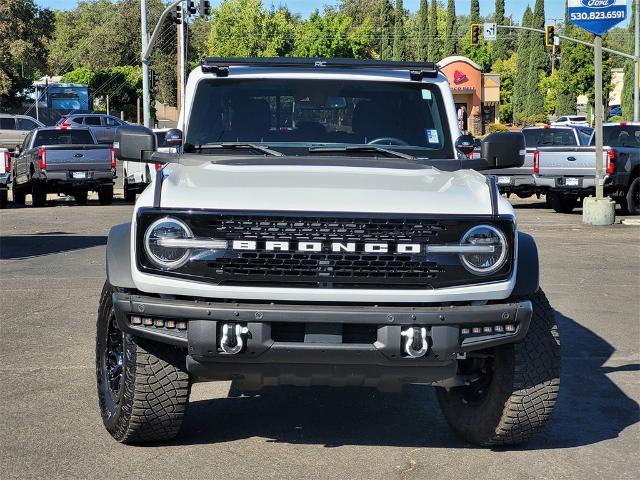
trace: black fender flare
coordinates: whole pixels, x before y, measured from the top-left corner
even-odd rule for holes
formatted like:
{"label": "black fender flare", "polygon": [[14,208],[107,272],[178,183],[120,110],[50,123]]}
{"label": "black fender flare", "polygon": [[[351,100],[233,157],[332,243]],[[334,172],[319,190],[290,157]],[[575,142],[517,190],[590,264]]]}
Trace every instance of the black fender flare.
{"label": "black fender flare", "polygon": [[526,297],[535,294],[539,289],[539,259],[537,246],[532,236],[522,232],[518,232],[518,249],[517,266],[516,283],[511,297]]}
{"label": "black fender flare", "polygon": [[131,223],[126,223],[113,226],[110,231],[108,236],[106,256],[106,273],[109,284],[115,287],[133,289],[135,288],[131,273],[131,245],[130,241],[131,229]]}

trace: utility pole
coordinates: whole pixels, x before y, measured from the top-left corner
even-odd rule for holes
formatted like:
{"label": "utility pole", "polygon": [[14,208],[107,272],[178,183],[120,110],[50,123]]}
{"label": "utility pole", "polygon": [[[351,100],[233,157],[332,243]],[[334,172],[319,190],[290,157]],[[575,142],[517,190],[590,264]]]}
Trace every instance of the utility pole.
{"label": "utility pole", "polygon": [[149,59],[144,55],[147,51],[148,40],[147,27],[147,20],[146,16],[147,12],[147,0],[140,0],[141,16],[141,44],[142,72],[143,94],[143,112],[144,124],[147,128],[151,128],[150,99],[149,72]]}
{"label": "utility pole", "polygon": [[636,122],[640,121],[640,0],[635,0],[635,58],[636,56],[634,72],[634,103],[633,120]]}
{"label": "utility pole", "polygon": [[177,103],[178,111],[181,111],[183,106],[185,93],[184,89],[185,81],[185,48],[184,11],[180,4],[177,7],[176,25],[177,31]]}
{"label": "utility pole", "polygon": [[596,154],[596,200],[602,200],[604,196],[603,153],[603,114],[602,91],[603,87],[602,83],[602,74],[597,74],[602,71],[602,37],[599,35],[595,35],[595,55],[594,66],[596,74],[595,79],[595,132]]}

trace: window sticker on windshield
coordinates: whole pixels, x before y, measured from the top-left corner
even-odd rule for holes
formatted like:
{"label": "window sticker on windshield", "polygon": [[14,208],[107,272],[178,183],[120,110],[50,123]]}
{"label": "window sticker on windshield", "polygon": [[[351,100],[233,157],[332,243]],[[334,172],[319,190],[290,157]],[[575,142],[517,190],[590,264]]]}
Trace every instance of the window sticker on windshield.
{"label": "window sticker on windshield", "polygon": [[422,96],[423,100],[432,100],[432,93],[430,90],[426,89],[422,89]]}
{"label": "window sticker on windshield", "polygon": [[438,144],[439,142],[439,138],[438,131],[434,129],[425,129],[425,135],[429,144]]}

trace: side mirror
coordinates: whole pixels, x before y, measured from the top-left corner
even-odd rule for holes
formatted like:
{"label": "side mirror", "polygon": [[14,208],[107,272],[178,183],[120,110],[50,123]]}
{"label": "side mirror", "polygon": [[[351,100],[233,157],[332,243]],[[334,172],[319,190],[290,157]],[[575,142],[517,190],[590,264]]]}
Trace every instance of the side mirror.
{"label": "side mirror", "polygon": [[466,156],[468,156],[472,154],[475,148],[475,138],[471,135],[461,135],[456,141],[455,146],[456,150]]}
{"label": "side mirror", "polygon": [[115,155],[119,160],[137,162],[151,162],[151,156],[156,150],[156,137],[152,130],[142,126],[135,125],[125,125],[117,128],[115,135],[113,146],[115,150]]}
{"label": "side mirror", "polygon": [[499,132],[488,135],[482,142],[481,153],[481,157],[487,161],[489,169],[496,169],[520,167],[524,165],[526,150],[524,134],[518,132]]}
{"label": "side mirror", "polygon": [[182,144],[183,138],[181,129],[169,129],[165,134],[165,142],[171,147],[180,147]]}
{"label": "side mirror", "polygon": [[18,157],[21,153],[21,149],[22,150],[20,145],[16,145],[14,149],[13,155],[14,157]]}

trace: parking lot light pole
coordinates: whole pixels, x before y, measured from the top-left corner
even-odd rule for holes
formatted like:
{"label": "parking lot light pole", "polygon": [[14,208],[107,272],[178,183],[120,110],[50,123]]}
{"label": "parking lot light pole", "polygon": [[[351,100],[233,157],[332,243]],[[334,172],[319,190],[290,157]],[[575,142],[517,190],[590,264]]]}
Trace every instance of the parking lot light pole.
{"label": "parking lot light pole", "polygon": [[602,91],[603,87],[602,74],[597,72],[602,72],[602,37],[596,34],[594,43],[595,45],[595,55],[594,66],[596,74],[595,77],[595,133],[596,155],[596,199],[601,200],[604,198],[603,152],[603,112]]}
{"label": "parking lot light pole", "polygon": [[140,0],[141,14],[141,37],[142,73],[143,95],[143,120],[144,126],[151,128],[150,101],[149,69],[149,59],[144,57],[147,50],[148,41],[147,26],[147,20],[146,16],[147,12],[147,4],[146,0]]}
{"label": "parking lot light pole", "polygon": [[640,121],[640,0],[636,0],[635,5],[635,48],[634,53],[636,58],[634,68],[635,75],[634,76],[634,101],[633,120],[636,122]]}

